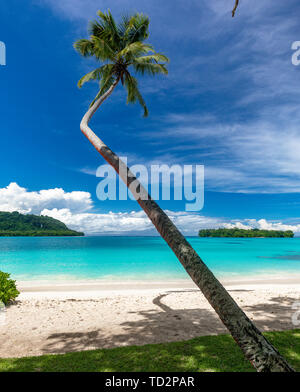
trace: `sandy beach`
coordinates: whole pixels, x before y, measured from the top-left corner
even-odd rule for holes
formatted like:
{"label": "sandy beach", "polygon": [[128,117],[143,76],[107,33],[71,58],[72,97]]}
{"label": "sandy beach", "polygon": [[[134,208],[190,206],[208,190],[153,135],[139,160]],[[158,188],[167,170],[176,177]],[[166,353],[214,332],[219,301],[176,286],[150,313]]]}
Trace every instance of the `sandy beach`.
{"label": "sandy beach", "polygon": [[[20,284],[21,294],[15,304],[7,307],[5,314],[5,322],[0,325],[0,357],[17,357],[103,348],[185,340],[199,336],[226,333],[226,330],[204,297],[192,282],[187,280],[179,282],[143,282],[138,284],[114,282],[107,284],[97,282],[63,283],[55,285],[25,282]],[[282,330],[296,328],[291,319],[296,310],[291,307],[296,302],[300,302],[300,280],[296,278],[285,279],[281,278],[270,280],[237,280],[223,283],[237,302],[261,330]]]}

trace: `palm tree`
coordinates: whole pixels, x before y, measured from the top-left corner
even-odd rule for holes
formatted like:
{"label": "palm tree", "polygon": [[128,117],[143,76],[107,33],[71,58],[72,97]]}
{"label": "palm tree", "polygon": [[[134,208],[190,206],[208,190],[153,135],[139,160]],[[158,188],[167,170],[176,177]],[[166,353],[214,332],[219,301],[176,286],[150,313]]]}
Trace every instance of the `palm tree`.
{"label": "palm tree", "polygon": [[149,17],[138,13],[129,17],[124,17],[118,25],[109,11],[105,13],[98,11],[98,20],[91,22],[89,27],[90,33],[89,39],[82,39],[75,42],[74,47],[83,57],[93,57],[100,62],[101,66],[84,76],[78,83],[79,87],[91,80],[98,80],[100,87],[99,91],[82,120],[80,126],[82,132],[102,156],[116,171],[128,187],[134,182],[134,188],[140,190],[134,194],[137,201],[150,219],[163,239],[164,239],[175,254],[189,275],[205,296],[244,353],[246,357],[258,371],[294,371],[279,353],[266,339],[240,308],[198,255],[192,247],[165,213],[151,197],[129,169],[120,159],[90,128],[88,124],[92,117],[100,106],[112,93],[120,81],[127,91],[127,102],[132,103],[138,101],[144,110],[144,117],[149,114],[144,100],[138,88],[138,83],[132,72],[136,75],[147,75],[167,74],[166,64],[169,59],[165,56],[155,52],[153,46],[144,43],[148,37]]}

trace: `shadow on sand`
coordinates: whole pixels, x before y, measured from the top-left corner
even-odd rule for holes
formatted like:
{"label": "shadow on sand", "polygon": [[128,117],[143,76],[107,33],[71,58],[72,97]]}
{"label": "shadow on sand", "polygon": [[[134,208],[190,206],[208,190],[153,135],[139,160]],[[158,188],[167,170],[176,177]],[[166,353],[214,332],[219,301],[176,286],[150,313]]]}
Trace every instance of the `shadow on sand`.
{"label": "shadow on sand", "polygon": [[[152,302],[158,308],[154,310],[135,312],[138,316],[139,320],[135,321],[126,321],[121,324],[123,330],[122,334],[112,334],[109,336],[103,334],[100,328],[89,332],[77,332],[55,333],[48,336],[47,343],[43,348],[43,353],[61,353],[78,351],[101,348],[117,347],[155,343],[172,342],[186,340],[205,335],[212,335],[228,333],[227,329],[223,325],[214,311],[200,308],[196,309],[174,309],[170,307],[163,302],[164,298],[173,293],[178,293],[181,291],[169,291],[158,296]],[[264,303],[252,306],[243,306],[243,310],[248,314],[251,313],[251,318],[260,330],[265,331],[294,329],[291,319],[291,306],[294,302],[294,298],[273,297],[270,303]],[[236,292],[244,290],[233,290]]]}

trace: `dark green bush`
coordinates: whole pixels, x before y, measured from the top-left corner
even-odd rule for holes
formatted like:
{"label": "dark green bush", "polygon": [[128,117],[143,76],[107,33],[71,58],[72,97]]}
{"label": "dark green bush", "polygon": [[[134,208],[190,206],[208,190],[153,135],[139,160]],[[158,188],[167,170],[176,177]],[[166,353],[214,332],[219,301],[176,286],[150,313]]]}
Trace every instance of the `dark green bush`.
{"label": "dark green bush", "polygon": [[16,283],[14,280],[10,279],[10,274],[6,273],[0,271],[0,303],[2,302],[6,305],[11,301],[12,301],[20,294],[16,287]]}

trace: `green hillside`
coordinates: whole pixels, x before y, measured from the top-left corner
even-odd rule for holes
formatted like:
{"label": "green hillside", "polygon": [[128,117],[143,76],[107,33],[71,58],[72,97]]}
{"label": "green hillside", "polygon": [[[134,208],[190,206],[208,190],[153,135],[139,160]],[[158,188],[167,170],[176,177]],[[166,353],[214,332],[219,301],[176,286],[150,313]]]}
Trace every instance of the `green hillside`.
{"label": "green hillside", "polygon": [[66,225],[58,220],[47,216],[25,215],[15,212],[10,213],[8,212],[0,212],[0,236],[83,236],[84,233],[77,232],[73,230],[68,229]]}

